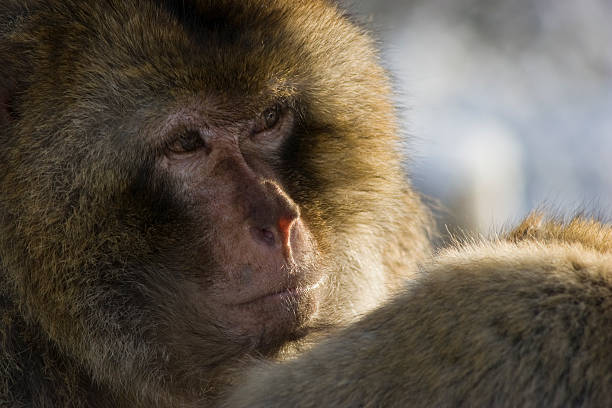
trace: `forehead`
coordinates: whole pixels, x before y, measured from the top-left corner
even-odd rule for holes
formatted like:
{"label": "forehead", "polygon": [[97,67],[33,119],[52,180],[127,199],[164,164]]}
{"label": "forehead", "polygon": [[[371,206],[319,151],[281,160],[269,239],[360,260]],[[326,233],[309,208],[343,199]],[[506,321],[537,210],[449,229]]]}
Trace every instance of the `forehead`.
{"label": "forehead", "polygon": [[[299,11],[301,2],[281,1],[182,1],[152,0],[147,2],[140,2],[136,12],[128,7],[129,1],[120,2],[111,15],[105,15],[99,26],[101,37],[109,37],[117,54],[116,62],[122,73],[146,79],[151,86],[171,85],[175,90],[185,89],[202,91],[221,96],[261,97],[261,94],[281,94],[294,92],[300,83],[312,76],[313,59],[314,55],[309,44],[313,43],[313,37],[319,36],[323,22],[307,10]],[[296,20],[309,21],[298,30]]]}
{"label": "forehead", "polygon": [[[110,111],[115,115],[153,114],[181,101],[205,96],[219,107],[230,107],[241,115],[250,116],[280,98],[285,97],[322,122],[336,123],[340,120],[353,124],[373,115],[371,107],[376,106],[379,113],[385,103],[388,86],[367,34],[344,17],[340,10],[323,0],[106,0],[98,2],[83,0],[41,0],[41,9],[30,21],[32,44],[44,58],[34,59],[32,82],[49,89],[60,105],[81,112],[93,110]],[[56,61],[51,67],[45,63],[49,57]]]}

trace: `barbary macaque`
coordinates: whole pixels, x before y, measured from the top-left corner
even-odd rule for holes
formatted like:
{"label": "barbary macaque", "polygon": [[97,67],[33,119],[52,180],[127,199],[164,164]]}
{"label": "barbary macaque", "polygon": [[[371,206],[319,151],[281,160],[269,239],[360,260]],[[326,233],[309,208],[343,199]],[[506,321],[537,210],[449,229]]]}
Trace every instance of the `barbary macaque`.
{"label": "barbary macaque", "polygon": [[0,9],[0,407],[209,407],[221,402],[226,406],[524,406],[611,405],[612,362],[607,352],[612,339],[610,227],[583,219],[560,223],[533,216],[500,240],[454,246],[431,257],[429,240],[430,218],[403,172],[401,144],[389,83],[368,33],[351,21],[335,2],[320,0],[103,0],[3,0]]}
{"label": "barbary macaque", "polygon": [[181,407],[209,405],[240,365],[252,357],[283,359],[305,348],[331,329],[343,326],[382,302],[416,272],[416,264],[429,255],[429,217],[402,172],[400,143],[389,84],[368,34],[351,22],[337,5],[327,1],[200,0],[2,0],[0,10],[0,405],[14,407]]}
{"label": "barbary macaque", "polygon": [[502,240],[468,244],[444,251],[424,267],[421,276],[413,280],[396,298],[292,361],[256,366],[238,384],[224,407],[272,408],[277,407],[315,408],[320,407],[605,407],[612,405],[612,357],[609,352],[612,338],[612,227],[579,217],[568,223],[547,220],[540,215],[533,215]]}

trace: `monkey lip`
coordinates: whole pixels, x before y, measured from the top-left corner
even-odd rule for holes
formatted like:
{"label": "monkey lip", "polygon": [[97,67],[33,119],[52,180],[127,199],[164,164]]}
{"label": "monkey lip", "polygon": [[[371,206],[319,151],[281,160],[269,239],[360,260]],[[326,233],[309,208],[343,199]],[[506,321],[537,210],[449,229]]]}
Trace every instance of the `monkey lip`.
{"label": "monkey lip", "polygon": [[325,280],[325,276],[322,277],[316,282],[312,284],[303,286],[291,286],[268,292],[262,295],[256,295],[244,301],[240,301],[230,304],[233,306],[246,306],[256,304],[260,302],[276,302],[280,303],[294,300],[298,300],[321,286]]}

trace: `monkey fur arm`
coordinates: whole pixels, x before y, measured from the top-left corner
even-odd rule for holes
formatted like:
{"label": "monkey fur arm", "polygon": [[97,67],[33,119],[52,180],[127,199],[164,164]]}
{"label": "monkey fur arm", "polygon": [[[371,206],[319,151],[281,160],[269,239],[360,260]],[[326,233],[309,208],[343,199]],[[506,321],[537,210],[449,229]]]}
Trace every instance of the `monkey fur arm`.
{"label": "monkey fur arm", "polygon": [[578,219],[564,224],[532,216],[503,240],[468,245],[444,251],[424,269],[421,276],[392,301],[296,360],[275,364],[264,364],[248,373],[225,407],[385,407],[492,406],[499,407],[608,406],[612,405],[612,325],[612,230],[593,221]]}
{"label": "monkey fur arm", "polygon": [[[403,171],[402,145],[391,88],[372,39],[334,0],[259,0],[1,0],[0,5],[0,407],[164,408],[209,406],[245,361],[258,357],[281,361],[364,314],[363,320],[300,358],[270,369],[259,367],[231,401],[248,406],[391,406],[445,404],[604,404],[611,371],[606,352],[609,298],[607,231],[587,222],[575,229],[533,222],[514,232],[509,241],[474,245],[447,251],[423,269],[422,276],[405,289],[402,285],[429,256],[429,216]],[[388,305],[368,314],[400,289],[405,292]]]}

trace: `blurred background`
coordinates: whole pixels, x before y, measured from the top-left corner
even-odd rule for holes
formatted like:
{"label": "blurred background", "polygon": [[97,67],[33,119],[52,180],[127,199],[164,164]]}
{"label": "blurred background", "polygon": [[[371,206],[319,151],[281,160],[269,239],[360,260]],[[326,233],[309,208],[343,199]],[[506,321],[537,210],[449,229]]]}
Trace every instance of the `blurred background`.
{"label": "blurred background", "polygon": [[407,166],[417,188],[430,198],[437,211],[442,233],[468,231],[487,235],[516,222],[531,209],[543,208],[569,216],[581,209],[609,220],[612,213],[612,0],[353,0],[346,5],[378,36],[386,65],[394,76],[405,130],[410,141],[407,146]]}

